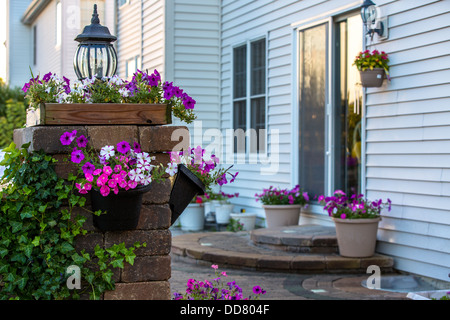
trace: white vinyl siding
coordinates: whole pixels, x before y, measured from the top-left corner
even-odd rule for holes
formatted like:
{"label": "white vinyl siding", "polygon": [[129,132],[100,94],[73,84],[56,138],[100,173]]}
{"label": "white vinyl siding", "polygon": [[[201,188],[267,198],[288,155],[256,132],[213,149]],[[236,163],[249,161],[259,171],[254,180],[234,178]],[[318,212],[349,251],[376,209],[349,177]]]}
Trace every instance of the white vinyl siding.
{"label": "white vinyl siding", "polygon": [[[130,1],[128,4],[118,7],[117,30],[117,42],[118,66],[117,73],[120,77],[125,78],[127,72],[132,74],[137,70],[127,70],[127,61],[134,59],[138,56],[142,57],[142,22],[143,14],[141,1]],[[142,69],[141,65],[134,67],[137,69]]]}
{"label": "white vinyl siding", "polygon": [[[317,1],[305,1],[222,1],[222,23],[221,100],[222,107],[221,118],[221,126],[224,133],[228,129],[233,128],[232,109],[233,96],[232,91],[232,62],[233,48],[248,41],[252,41],[259,38],[266,37],[267,68],[266,81],[267,108],[266,106],[267,155],[263,155],[263,159],[268,161],[265,165],[255,159],[248,157],[243,160],[236,156],[231,164],[235,163],[232,170],[240,172],[233,185],[226,185],[221,189],[229,193],[239,192],[240,196],[233,200],[236,210],[243,208],[248,212],[256,212],[260,218],[265,216],[260,203],[255,201],[255,194],[272,185],[284,188],[292,187],[293,175],[291,164],[291,143],[293,135],[291,131],[292,120],[292,88],[293,69],[292,62],[294,51],[292,40],[292,23],[307,17],[311,14],[316,15],[323,9]],[[331,6],[339,6],[342,0]],[[237,162],[243,161],[243,165]]]}
{"label": "white vinyl siding", "polygon": [[32,35],[30,27],[20,22],[23,14],[32,0],[24,1],[18,1],[8,0],[6,5],[7,9],[7,18],[8,22],[6,38],[6,68],[7,76],[6,80],[11,87],[21,87],[31,78],[29,66],[33,64]]}
{"label": "white vinyl siding", "polygon": [[389,40],[376,43],[370,50],[375,48],[389,52],[392,82],[384,84],[381,88],[367,90],[366,103],[366,193],[369,198],[390,198],[393,203],[393,210],[384,216],[380,225],[378,251],[394,257],[395,267],[401,270],[448,281],[450,261],[450,96],[450,6],[448,1],[422,1],[420,5],[414,2],[386,1],[377,4],[389,15]]}
{"label": "white vinyl siding", "polygon": [[[181,88],[196,101],[194,112],[197,116],[197,120],[188,126],[191,136],[191,146],[195,147],[199,145],[205,147],[214,142],[203,134],[209,130],[218,130],[220,123],[220,92],[219,88],[220,68],[220,24],[221,16],[219,0],[204,1],[200,0],[174,0],[167,3],[166,18],[166,34],[169,38],[166,42],[166,57],[167,79]],[[178,119],[174,119],[175,124],[179,123]],[[209,131],[213,136],[215,131]]]}

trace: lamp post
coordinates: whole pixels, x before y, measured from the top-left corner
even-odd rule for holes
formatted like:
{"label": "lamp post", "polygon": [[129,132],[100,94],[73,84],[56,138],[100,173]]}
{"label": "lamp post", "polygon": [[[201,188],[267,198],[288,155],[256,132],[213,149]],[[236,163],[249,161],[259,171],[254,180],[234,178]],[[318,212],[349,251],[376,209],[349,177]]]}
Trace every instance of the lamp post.
{"label": "lamp post", "polygon": [[100,79],[103,77],[110,77],[114,75],[117,69],[117,55],[112,43],[118,39],[115,36],[111,35],[107,27],[101,25],[100,22],[97,11],[97,5],[95,4],[90,26],[85,26],[83,33],[78,35],[74,40],[80,42],[74,56],[74,66],[75,72],[79,80],[87,78],[91,78],[94,76]]}

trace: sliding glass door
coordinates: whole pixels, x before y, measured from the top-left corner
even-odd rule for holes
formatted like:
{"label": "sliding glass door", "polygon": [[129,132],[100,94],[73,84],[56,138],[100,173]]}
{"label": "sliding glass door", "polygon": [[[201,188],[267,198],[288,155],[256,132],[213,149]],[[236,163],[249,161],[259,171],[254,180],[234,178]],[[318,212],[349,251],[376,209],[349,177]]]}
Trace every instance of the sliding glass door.
{"label": "sliding glass door", "polygon": [[349,194],[361,192],[361,175],[362,161],[361,146],[362,136],[361,123],[363,110],[362,101],[362,88],[359,82],[359,74],[356,68],[352,65],[355,56],[362,50],[363,28],[359,13],[330,20],[307,27],[298,30],[298,183],[314,197],[323,194],[328,194],[338,189],[342,190]]}

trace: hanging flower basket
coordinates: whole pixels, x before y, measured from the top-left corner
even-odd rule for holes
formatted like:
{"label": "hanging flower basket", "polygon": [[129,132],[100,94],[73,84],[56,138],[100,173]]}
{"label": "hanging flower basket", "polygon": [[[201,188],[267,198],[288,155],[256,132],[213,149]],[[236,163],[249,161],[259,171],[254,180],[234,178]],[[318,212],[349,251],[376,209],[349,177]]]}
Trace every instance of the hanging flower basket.
{"label": "hanging flower basket", "polygon": [[117,194],[111,193],[107,196],[103,196],[99,191],[92,189],[91,192],[91,200],[93,212],[94,211],[102,210],[102,212],[106,211],[106,214],[101,214],[100,216],[94,215],[93,220],[94,226],[104,232],[107,231],[117,231],[132,230],[136,228],[139,220],[143,194],[149,191],[151,187],[151,184],[144,186],[139,186],[134,189],[124,190],[119,191]]}
{"label": "hanging flower basket", "polygon": [[364,71],[360,71],[360,75],[361,83],[363,87],[381,87],[383,83],[385,76],[385,70],[382,68],[375,68],[372,70],[368,69]]}
{"label": "hanging flower basket", "polygon": [[196,195],[203,195],[205,192],[205,186],[201,180],[195,175],[183,164],[179,164],[177,173],[173,187],[171,193],[169,201],[169,205],[172,211],[171,226],[175,222]]}
{"label": "hanging flower basket", "polygon": [[389,71],[389,61],[388,54],[383,51],[373,50],[371,53],[368,49],[363,52],[360,52],[356,57],[354,61],[353,65],[355,65],[360,72],[361,83],[363,87],[380,87],[383,83],[384,78],[390,80]]}

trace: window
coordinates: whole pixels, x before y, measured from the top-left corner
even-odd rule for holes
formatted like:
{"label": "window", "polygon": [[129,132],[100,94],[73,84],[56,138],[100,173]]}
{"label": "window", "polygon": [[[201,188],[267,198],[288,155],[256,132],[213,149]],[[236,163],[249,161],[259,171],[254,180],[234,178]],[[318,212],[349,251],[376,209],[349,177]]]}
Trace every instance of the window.
{"label": "window", "polygon": [[136,56],[132,58],[127,60],[126,62],[125,69],[125,78],[129,80],[131,80],[131,79],[133,75],[137,70],[141,68],[141,60],[140,56]]}
{"label": "window", "polygon": [[[265,130],[266,128],[266,40],[264,38],[233,48],[233,127],[235,131],[234,153],[250,153],[265,152],[266,148]],[[250,132],[246,141],[244,137],[249,128]]]}
{"label": "window", "polygon": [[62,7],[61,2],[57,2],[56,7],[56,38],[55,45],[57,46],[61,45],[62,37]]}
{"label": "window", "polygon": [[120,7],[124,5],[129,3],[129,0],[118,0],[118,7]]}

